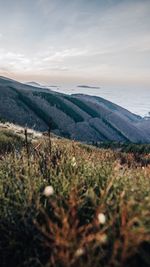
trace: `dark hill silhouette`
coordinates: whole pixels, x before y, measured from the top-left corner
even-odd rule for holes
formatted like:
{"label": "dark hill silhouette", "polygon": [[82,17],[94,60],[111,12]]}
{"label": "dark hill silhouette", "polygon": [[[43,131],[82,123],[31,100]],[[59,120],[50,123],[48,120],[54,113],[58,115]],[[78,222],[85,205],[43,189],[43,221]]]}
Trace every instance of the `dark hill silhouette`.
{"label": "dark hill silhouette", "polygon": [[149,123],[142,118],[111,102],[99,97],[80,94],[67,95],[58,93],[45,88],[41,88],[34,82],[34,86],[21,83],[4,77],[0,77],[0,117],[7,121],[15,123],[42,131],[46,130],[50,127],[55,134],[77,140],[88,142],[106,141],[137,142],[145,143],[150,142],[150,132]]}

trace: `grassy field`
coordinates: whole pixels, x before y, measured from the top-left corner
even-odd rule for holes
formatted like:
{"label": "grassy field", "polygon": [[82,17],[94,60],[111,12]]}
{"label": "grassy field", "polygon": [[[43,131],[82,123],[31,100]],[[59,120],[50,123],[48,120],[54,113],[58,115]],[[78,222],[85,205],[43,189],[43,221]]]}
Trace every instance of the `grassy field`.
{"label": "grassy field", "polygon": [[[2,267],[76,267],[139,267],[150,267],[150,167],[147,163],[143,166],[140,161],[136,161],[133,153],[118,152],[108,149],[101,149],[62,139],[58,140],[54,138],[50,141],[46,136],[32,143],[24,145],[16,149],[16,141],[11,140],[13,145],[9,151],[4,149],[4,142],[0,155],[0,259]],[[148,158],[148,153],[142,156]],[[4,140],[4,133],[0,143]]]}

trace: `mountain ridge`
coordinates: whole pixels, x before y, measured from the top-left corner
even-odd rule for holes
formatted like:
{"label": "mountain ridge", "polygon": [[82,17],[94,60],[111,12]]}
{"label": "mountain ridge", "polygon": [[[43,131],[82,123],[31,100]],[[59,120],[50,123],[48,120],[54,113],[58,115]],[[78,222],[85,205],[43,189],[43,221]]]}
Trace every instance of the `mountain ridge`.
{"label": "mountain ridge", "polygon": [[0,77],[0,117],[10,122],[16,123],[22,126],[26,126],[37,130],[44,131],[50,127],[55,134],[80,141],[88,142],[107,141],[132,142],[137,143],[149,143],[150,141],[148,121],[146,124],[143,118],[103,98],[95,96],[91,96],[83,94],[76,94],[68,95],[56,92],[46,88],[24,84],[11,79],[8,79],[4,77]]}

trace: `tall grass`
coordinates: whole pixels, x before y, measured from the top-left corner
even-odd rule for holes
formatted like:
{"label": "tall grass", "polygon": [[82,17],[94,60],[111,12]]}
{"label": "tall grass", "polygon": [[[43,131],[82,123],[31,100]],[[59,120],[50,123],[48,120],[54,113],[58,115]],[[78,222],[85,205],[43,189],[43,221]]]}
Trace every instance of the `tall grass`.
{"label": "tall grass", "polygon": [[[30,267],[38,266],[51,267],[73,267],[77,266],[82,267],[121,266],[142,266],[146,267],[150,266],[150,258],[149,254],[150,242],[150,226],[149,222],[150,214],[150,167],[142,168],[139,166],[132,164],[132,168],[128,168],[127,164],[121,165],[116,153],[109,150],[98,149],[65,140],[58,140],[54,139],[50,141],[46,140],[39,140],[37,144],[30,146],[28,152],[26,148],[23,148],[17,153],[2,154],[0,162],[0,249],[1,266]],[[52,190],[48,193],[49,185]]]}
{"label": "tall grass", "polygon": [[13,151],[13,150],[17,150],[21,148],[23,145],[23,139],[19,136],[13,133],[12,131],[8,130],[0,130],[0,154]]}

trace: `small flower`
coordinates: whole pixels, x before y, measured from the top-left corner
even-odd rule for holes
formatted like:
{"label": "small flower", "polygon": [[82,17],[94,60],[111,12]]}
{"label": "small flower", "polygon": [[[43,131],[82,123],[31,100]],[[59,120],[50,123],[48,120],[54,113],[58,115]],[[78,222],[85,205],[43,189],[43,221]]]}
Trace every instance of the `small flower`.
{"label": "small flower", "polygon": [[48,197],[54,194],[54,190],[52,186],[46,186],[43,193],[46,197]]}
{"label": "small flower", "polygon": [[98,216],[98,220],[100,224],[105,224],[106,220],[106,216],[102,213],[99,213]]}
{"label": "small flower", "polygon": [[84,249],[82,248],[81,248],[77,249],[77,251],[75,252],[75,256],[78,257],[82,256],[84,253]]}

